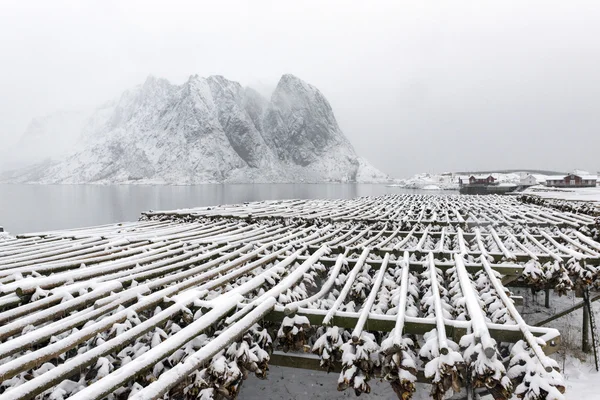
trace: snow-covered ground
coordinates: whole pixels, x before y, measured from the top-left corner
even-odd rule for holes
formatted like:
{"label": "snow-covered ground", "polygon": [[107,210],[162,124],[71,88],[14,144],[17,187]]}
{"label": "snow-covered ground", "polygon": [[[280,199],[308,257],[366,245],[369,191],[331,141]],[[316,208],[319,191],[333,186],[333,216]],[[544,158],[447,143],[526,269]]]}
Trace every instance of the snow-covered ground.
{"label": "snow-covered ground", "polygon": [[600,375],[595,369],[593,362],[588,359],[593,356],[590,354],[587,361],[583,362],[575,357],[569,357],[566,362],[563,374],[566,384],[566,394],[568,399],[591,400],[598,399],[600,396],[600,386],[598,382]]}
{"label": "snow-covered ground", "polygon": [[[330,373],[285,367],[271,366],[267,380],[261,380],[251,375],[243,384],[238,399],[243,400],[255,400],[259,399],[272,400],[282,400],[297,399],[301,400],[316,399],[348,399],[357,398],[353,390],[337,391],[337,383],[338,373]],[[360,399],[374,400],[387,399],[398,399],[389,383],[374,379],[369,382],[372,390],[369,394],[365,393],[361,394]],[[427,388],[420,385],[412,398],[414,400],[424,400],[429,398]]]}
{"label": "snow-covered ground", "polygon": [[600,202],[600,187],[590,188],[551,188],[543,186],[533,186],[522,192],[525,194],[533,194],[544,198],[577,201],[589,201]]}

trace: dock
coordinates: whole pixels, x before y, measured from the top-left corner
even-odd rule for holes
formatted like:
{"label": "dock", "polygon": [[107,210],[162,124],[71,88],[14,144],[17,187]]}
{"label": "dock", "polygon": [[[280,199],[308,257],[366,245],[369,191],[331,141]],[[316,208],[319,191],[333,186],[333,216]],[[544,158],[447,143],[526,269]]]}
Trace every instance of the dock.
{"label": "dock", "polygon": [[[409,398],[417,381],[427,382],[438,397],[458,387],[465,391],[488,390],[498,399],[509,399],[517,388],[506,376],[518,372],[515,382],[534,375],[558,392],[565,391],[556,362],[547,356],[560,348],[560,332],[552,328],[528,325],[518,312],[518,301],[506,286],[517,281],[533,288],[553,288],[560,291],[586,289],[595,281],[600,263],[600,242],[588,232],[596,223],[595,217],[522,202],[511,196],[414,195],[353,198],[349,200],[298,200],[270,201],[143,213],[139,221],[75,229],[25,234],[0,241],[0,361],[0,383],[6,390],[0,393],[0,399],[31,399],[42,394],[59,393],[69,399],[102,399],[112,394],[115,398],[158,399],[165,395],[183,399],[237,394],[243,387],[243,378],[251,373],[268,378],[268,364],[339,372],[339,380],[332,376],[332,385],[362,393],[370,391],[369,380],[377,376],[389,381],[399,398]],[[521,351],[507,354],[508,345]]]}

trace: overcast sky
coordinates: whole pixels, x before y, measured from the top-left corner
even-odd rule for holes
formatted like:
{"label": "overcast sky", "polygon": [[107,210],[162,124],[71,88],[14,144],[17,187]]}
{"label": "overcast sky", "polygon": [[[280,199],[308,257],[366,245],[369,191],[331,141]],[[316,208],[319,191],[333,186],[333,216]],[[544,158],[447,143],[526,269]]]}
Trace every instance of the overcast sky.
{"label": "overcast sky", "polygon": [[242,1],[188,2],[112,1],[2,1],[0,12],[0,146],[8,146],[24,131],[32,117],[61,110],[94,106],[119,96],[122,91],[143,81],[150,74],[181,84],[192,74],[207,76],[217,74],[251,85],[274,86],[281,75],[290,72],[319,88],[329,100],[342,128],[358,152],[382,170],[401,178],[415,173],[502,168],[575,169],[600,170],[600,1],[376,1]]}

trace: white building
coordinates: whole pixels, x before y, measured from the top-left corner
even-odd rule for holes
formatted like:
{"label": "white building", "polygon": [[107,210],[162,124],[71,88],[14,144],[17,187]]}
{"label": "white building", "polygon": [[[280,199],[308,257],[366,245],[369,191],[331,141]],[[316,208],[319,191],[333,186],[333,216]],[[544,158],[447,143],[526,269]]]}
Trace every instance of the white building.
{"label": "white building", "polygon": [[533,186],[538,184],[538,181],[536,177],[530,174],[527,175],[520,178],[519,184],[523,186]]}

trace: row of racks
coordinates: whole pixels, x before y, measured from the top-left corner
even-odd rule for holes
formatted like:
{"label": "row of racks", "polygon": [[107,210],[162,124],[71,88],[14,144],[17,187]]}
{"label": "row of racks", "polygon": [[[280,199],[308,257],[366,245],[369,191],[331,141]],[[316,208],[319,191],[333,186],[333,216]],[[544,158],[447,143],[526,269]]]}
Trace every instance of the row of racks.
{"label": "row of racks", "polygon": [[[504,283],[528,274],[533,279],[535,262],[542,271],[547,263],[557,269],[557,279],[567,277],[575,286],[596,280],[581,272],[594,273],[600,244],[574,227],[442,226],[388,222],[380,225],[290,218],[283,221],[269,218],[248,220],[227,216],[197,216],[189,221],[178,213],[156,214],[137,222],[4,238],[0,245],[0,400],[43,397],[87,399],[116,398],[207,398],[234,397],[249,372],[265,377],[268,364],[289,364],[340,372],[338,388],[368,393],[370,380],[377,375],[389,381],[400,398],[409,398],[419,378],[432,384],[432,397],[441,398],[450,392],[482,387],[499,399],[529,392],[560,396],[565,387],[555,364],[548,356],[560,343],[560,334],[554,329],[528,326],[521,317]],[[429,206],[434,198],[412,199]],[[245,207],[254,212],[262,203]]]}
{"label": "row of racks", "polygon": [[226,217],[244,219],[296,219],[312,221],[326,220],[331,222],[352,221],[361,221],[372,223],[392,221],[412,224],[483,226],[487,225],[502,226],[549,226],[570,227],[591,226],[596,222],[593,217],[585,214],[567,213],[550,208],[522,203],[515,198],[507,196],[472,196],[468,199],[455,195],[442,196],[410,195],[386,195],[375,197],[362,197],[350,200],[289,200],[267,201],[234,205],[226,205],[179,210],[143,213],[148,217],[165,216],[186,218],[209,217]]}

